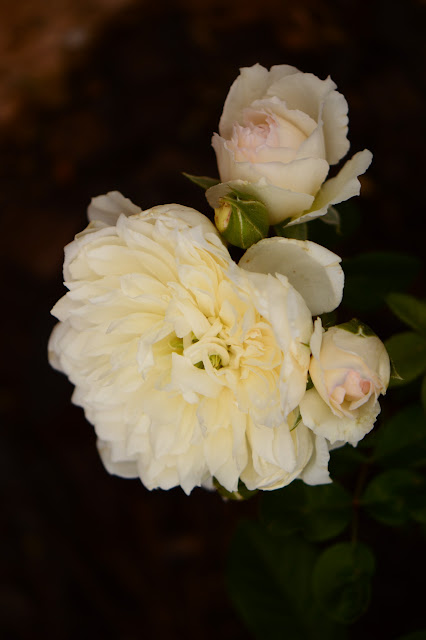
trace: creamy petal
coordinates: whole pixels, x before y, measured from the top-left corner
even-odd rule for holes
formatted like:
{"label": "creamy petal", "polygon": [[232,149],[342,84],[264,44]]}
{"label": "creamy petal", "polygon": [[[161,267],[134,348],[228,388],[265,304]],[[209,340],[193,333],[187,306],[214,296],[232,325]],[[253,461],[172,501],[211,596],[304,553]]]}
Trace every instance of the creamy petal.
{"label": "creamy petal", "polygon": [[240,69],[240,74],[232,85],[227,96],[219,125],[219,131],[222,136],[230,139],[234,122],[242,122],[244,108],[251,104],[254,101],[264,96],[268,86],[273,79],[289,74],[296,73],[297,69],[287,65],[281,65],[273,67],[270,72],[258,63],[253,66]]}
{"label": "creamy petal", "polygon": [[129,199],[124,197],[119,191],[112,191],[104,195],[98,196],[92,199],[91,203],[88,208],[88,217],[89,221],[97,220],[105,223],[109,226],[114,226],[116,223],[118,218],[122,213],[126,216],[136,215],[141,212],[141,208],[133,204]]}
{"label": "creamy petal", "polygon": [[340,159],[344,157],[350,148],[350,144],[347,138],[348,128],[348,104],[344,96],[340,93],[336,91],[330,91],[325,98],[322,113],[322,118],[324,130],[324,137],[326,145],[326,158],[331,165],[336,164]]}
{"label": "creamy petal", "polygon": [[354,446],[373,428],[375,420],[380,412],[380,407],[378,402],[373,398],[368,403],[354,413],[352,417],[348,417],[344,416],[340,417],[334,415],[330,408],[319,395],[314,387],[306,392],[300,404],[300,410],[304,424],[316,434],[327,438],[332,445],[338,441],[343,441],[348,442]]}
{"label": "creamy petal", "polygon": [[297,218],[291,221],[288,226],[308,221],[326,214],[329,206],[350,199],[351,197],[359,195],[361,187],[358,176],[363,174],[367,170],[371,163],[372,159],[371,151],[365,150],[355,154],[343,167],[335,177],[328,180],[324,183],[316,197],[310,209]]}
{"label": "creamy petal", "polygon": [[315,315],[334,310],[340,303],[343,293],[344,275],[339,263],[341,259],[335,254],[314,242],[277,237],[262,240],[250,247],[240,260],[239,266],[250,271],[262,273],[281,274],[286,276],[297,291],[301,294],[312,314]]}
{"label": "creamy petal", "polygon": [[323,436],[318,435],[314,435],[314,447],[312,455],[308,463],[304,468],[299,477],[308,485],[312,485],[327,484],[332,482],[328,469],[328,464],[330,456],[328,442]]}
{"label": "creamy petal", "polygon": [[276,96],[285,102],[289,109],[298,109],[309,115],[312,119],[318,122],[322,111],[322,104],[330,92],[336,89],[335,83],[329,78],[322,80],[310,73],[304,73],[301,72],[281,78],[269,86],[266,95],[271,97]]}

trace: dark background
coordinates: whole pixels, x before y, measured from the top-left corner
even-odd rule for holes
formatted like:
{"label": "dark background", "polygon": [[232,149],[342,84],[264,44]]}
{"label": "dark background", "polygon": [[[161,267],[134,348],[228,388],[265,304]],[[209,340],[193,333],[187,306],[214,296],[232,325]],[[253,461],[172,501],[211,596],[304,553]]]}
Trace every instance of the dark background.
{"label": "dark background", "polygon": [[[188,499],[180,490],[150,493],[138,482],[108,476],[98,458],[93,430],[70,400],[72,389],[65,378],[47,367],[46,344],[54,322],[48,311],[64,292],[61,276],[63,246],[86,224],[85,211],[91,197],[117,188],[143,208],[174,201],[209,212],[203,194],[181,176],[181,172],[216,176],[215,156],[209,144],[229,88],[241,66],[289,63],[325,78],[329,74],[349,101],[351,153],[369,147],[374,153],[374,163],[363,180],[363,225],[342,250],[346,257],[366,249],[392,249],[424,256],[423,218],[425,175],[425,1],[297,0],[178,0],[155,3],[131,0],[0,0],[0,175],[2,308],[2,347],[0,408],[4,417],[0,450],[1,532],[0,638],[83,638],[247,638],[246,633],[227,600],[223,582],[226,550],[238,518],[256,511],[256,503],[224,503],[218,496],[196,489]],[[394,637],[391,629],[373,637]]]}

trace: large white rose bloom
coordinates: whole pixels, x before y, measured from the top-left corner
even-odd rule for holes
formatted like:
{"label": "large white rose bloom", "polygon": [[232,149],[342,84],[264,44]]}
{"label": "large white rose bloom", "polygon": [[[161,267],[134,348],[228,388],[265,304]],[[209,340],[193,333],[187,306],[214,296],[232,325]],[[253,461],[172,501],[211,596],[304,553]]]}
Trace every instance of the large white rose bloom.
{"label": "large white rose bloom", "polygon": [[236,491],[240,478],[249,489],[272,489],[284,486],[298,476],[312,485],[329,481],[327,469],[328,451],[326,439],[307,428],[300,419],[298,406],[305,392],[310,355],[309,342],[313,329],[311,314],[304,300],[285,275],[250,272],[234,264],[213,225],[201,213],[178,205],[158,206],[144,212],[116,192],[94,199],[89,209],[90,225],[65,248],[64,279],[68,292],[51,310],[60,322],[54,327],[49,344],[50,364],[67,375],[75,387],[73,402],[82,407],[96,431],[102,460],[109,472],[126,477],[140,477],[146,487],[167,489],[180,485],[187,494],[196,486],[211,486],[213,477],[229,491]]}
{"label": "large white rose bloom", "polygon": [[325,182],[331,165],[338,163],[348,151],[348,105],[343,95],[336,91],[336,84],[329,78],[322,80],[310,73],[303,73],[294,67],[286,65],[273,66],[269,71],[259,64],[241,69],[240,74],[230,88],[219,124],[219,134],[214,134],[212,142],[217,158],[221,184],[212,187],[205,193],[209,202],[216,210],[222,199],[233,187],[250,194],[264,203],[268,210],[270,224],[274,225],[286,221],[290,225],[307,221],[326,214],[329,206],[341,202],[359,194],[360,184],[357,177],[367,170],[373,155],[367,150],[355,154],[343,167],[337,175]]}

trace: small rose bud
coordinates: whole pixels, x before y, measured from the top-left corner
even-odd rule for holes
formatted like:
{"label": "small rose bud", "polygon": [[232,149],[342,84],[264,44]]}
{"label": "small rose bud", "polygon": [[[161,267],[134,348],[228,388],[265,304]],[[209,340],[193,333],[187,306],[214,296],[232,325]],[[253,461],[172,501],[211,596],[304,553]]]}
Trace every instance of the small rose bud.
{"label": "small rose bud", "polygon": [[355,320],[344,324],[332,327],[324,333],[318,318],[311,340],[312,357],[309,372],[315,388],[308,390],[301,402],[301,413],[305,424],[315,432],[324,436],[332,443],[337,441],[348,442],[354,445],[370,431],[380,410],[378,395],[386,393],[390,375],[390,361],[384,344],[369,328]]}
{"label": "small rose bud", "polygon": [[214,215],[215,224],[219,232],[222,234],[225,232],[229,224],[230,218],[232,213],[232,209],[229,203],[224,202],[220,207],[214,210],[215,216]]}
{"label": "small rose bud", "polygon": [[267,236],[269,228],[268,215],[266,207],[262,202],[253,198],[252,196],[233,190],[230,195],[225,197],[220,200],[220,206],[215,209],[215,223],[218,230],[229,243],[242,249],[246,249]]}

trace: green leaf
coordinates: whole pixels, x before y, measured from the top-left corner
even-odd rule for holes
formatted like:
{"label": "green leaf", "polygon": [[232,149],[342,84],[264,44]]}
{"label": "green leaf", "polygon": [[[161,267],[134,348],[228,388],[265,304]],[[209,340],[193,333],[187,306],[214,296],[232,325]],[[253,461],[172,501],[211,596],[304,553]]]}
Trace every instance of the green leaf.
{"label": "green leaf", "polygon": [[307,224],[305,223],[290,226],[286,226],[282,224],[275,225],[274,229],[277,236],[296,239],[301,240],[307,240],[308,236]]}
{"label": "green leaf", "polygon": [[393,293],[387,296],[386,300],[393,313],[403,322],[415,330],[426,335],[426,302],[406,294],[397,293]]}
{"label": "green leaf", "polygon": [[233,603],[249,630],[260,640],[273,640],[285,633],[286,640],[315,640],[322,637],[332,640],[344,640],[346,636],[343,628],[327,620],[320,614],[312,598],[311,587],[312,572],[316,557],[315,549],[299,537],[290,537],[283,539],[274,538],[259,524],[250,522],[241,523],[231,545],[228,565],[227,580],[228,592]]}
{"label": "green leaf", "polygon": [[333,478],[343,478],[354,475],[358,472],[360,464],[364,463],[368,459],[362,452],[359,447],[355,448],[347,443],[346,445],[330,452],[330,459],[329,466],[330,476]]}
{"label": "green leaf", "polygon": [[421,268],[421,262],[416,256],[390,252],[369,252],[344,261],[342,265],[345,275],[345,286],[343,302],[347,306],[359,312],[373,311],[384,305],[386,296],[393,291],[405,290]]}
{"label": "green leaf", "polygon": [[307,485],[300,481],[296,481],[280,490],[263,493],[261,503],[261,517],[270,532],[276,535],[286,535],[299,532],[309,541],[322,541],[335,537],[345,529],[351,519],[351,497],[341,486],[336,483],[326,485],[312,486]]}
{"label": "green leaf", "polygon": [[391,386],[399,386],[410,382],[418,377],[426,371],[426,339],[414,332],[403,332],[393,336],[384,343],[394,366],[401,379],[391,379]]}
{"label": "green leaf", "polygon": [[325,550],[316,563],[313,574],[313,594],[326,615],[340,623],[349,624],[353,622],[365,612],[369,604],[371,591],[370,581],[374,572],[375,564],[374,557],[370,549],[362,544],[340,543]]}
{"label": "green leaf", "polygon": [[419,466],[426,464],[426,422],[424,413],[419,403],[405,408],[376,430],[376,439],[373,454],[373,460],[382,466],[394,468],[396,467]]}
{"label": "green leaf", "polygon": [[181,173],[192,182],[198,186],[205,190],[220,183],[221,180],[205,176],[196,176],[183,172]]}
{"label": "green leaf", "polygon": [[426,505],[425,501],[426,479],[419,473],[405,469],[393,469],[380,474],[370,482],[360,502],[372,517],[381,523],[393,526],[399,526],[407,523],[410,518],[426,523]]}

